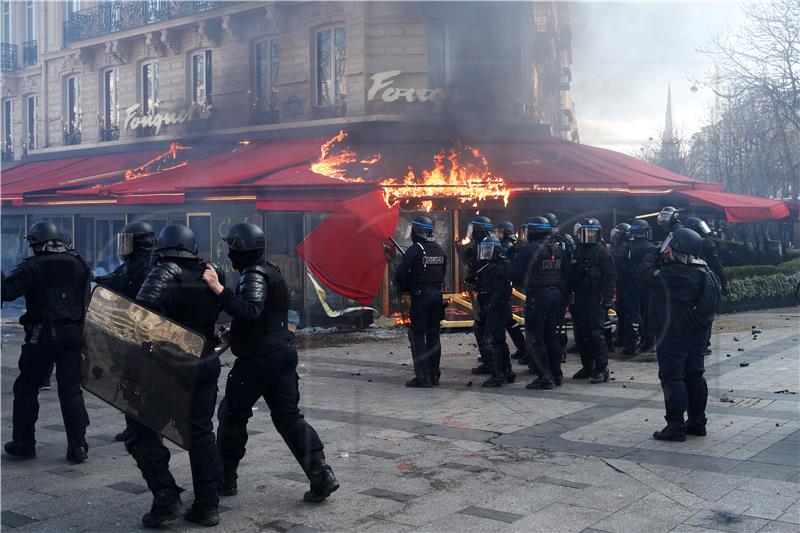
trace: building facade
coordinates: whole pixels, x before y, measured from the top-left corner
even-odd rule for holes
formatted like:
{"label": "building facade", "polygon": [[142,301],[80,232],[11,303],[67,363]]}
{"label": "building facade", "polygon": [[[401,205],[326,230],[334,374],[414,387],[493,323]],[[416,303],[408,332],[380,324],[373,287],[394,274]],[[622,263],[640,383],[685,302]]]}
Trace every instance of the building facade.
{"label": "building facade", "polygon": [[495,122],[524,121],[549,126],[554,135],[577,141],[575,114],[569,91],[571,52],[567,5],[558,3],[346,2],[98,1],[27,1],[2,2],[2,132],[4,161],[55,153],[67,155],[73,150],[108,150],[143,141],[235,132],[278,131],[296,126],[381,119],[402,121],[468,113],[491,117]]}

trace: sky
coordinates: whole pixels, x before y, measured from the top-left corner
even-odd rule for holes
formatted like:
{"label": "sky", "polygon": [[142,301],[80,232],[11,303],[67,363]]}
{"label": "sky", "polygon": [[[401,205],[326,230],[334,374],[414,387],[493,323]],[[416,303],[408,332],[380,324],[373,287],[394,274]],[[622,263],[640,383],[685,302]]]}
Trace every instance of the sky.
{"label": "sky", "polygon": [[674,124],[679,133],[688,136],[698,130],[713,103],[713,95],[710,90],[702,88],[695,92],[691,91],[692,79],[702,79],[706,73],[713,72],[713,62],[696,49],[708,44],[712,36],[742,23],[741,5],[733,2],[663,1],[658,2],[572,2],[570,8],[573,42],[573,73],[572,96],[575,102],[581,143],[600,146],[633,155],[650,137],[658,138],[664,126],[667,88],[671,84]]}

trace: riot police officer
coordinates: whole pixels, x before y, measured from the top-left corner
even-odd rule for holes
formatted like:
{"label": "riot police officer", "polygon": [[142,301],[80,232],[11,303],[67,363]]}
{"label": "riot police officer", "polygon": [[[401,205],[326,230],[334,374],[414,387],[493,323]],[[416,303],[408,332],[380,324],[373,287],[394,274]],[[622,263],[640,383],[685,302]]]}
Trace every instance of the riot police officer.
{"label": "riot police officer", "polygon": [[[559,222],[557,216],[553,213],[545,213],[543,216],[547,219],[552,228],[550,240],[561,248],[562,260],[562,264],[565,269],[565,275],[567,275],[574,261],[576,244],[571,234],[559,231]],[[562,355],[562,362],[565,361],[567,342],[567,336],[565,322],[566,313],[569,299],[567,292],[567,284],[563,283],[563,302],[557,318],[557,327],[558,337]]]}
{"label": "riot police officer", "polygon": [[633,356],[637,355],[642,347],[647,348],[652,345],[652,339],[646,329],[647,308],[649,297],[649,289],[640,282],[642,266],[647,257],[657,252],[657,246],[650,241],[650,228],[648,223],[641,219],[632,220],[626,234],[627,239],[624,253],[615,255],[615,261],[618,265],[618,295],[620,285],[624,286],[623,312],[625,336],[625,347],[622,354]]}
{"label": "riot police officer", "polygon": [[442,248],[435,242],[433,231],[433,222],[428,216],[418,216],[411,220],[411,237],[413,244],[407,249],[395,274],[395,283],[401,292],[410,292],[412,296],[410,313],[411,327],[410,338],[415,377],[407,382],[405,386],[414,387],[429,388],[439,383],[440,373],[441,346],[439,337],[440,323],[444,316],[442,291],[446,267],[446,255]]}
{"label": "riot police officer", "polygon": [[564,272],[566,267],[563,263],[562,248],[549,239],[553,229],[546,217],[532,217],[525,225],[528,244],[517,253],[512,261],[509,271],[509,277],[520,285],[525,287],[526,296],[525,315],[525,326],[531,372],[539,377],[525,387],[529,389],[550,389],[562,383],[563,377],[561,369],[561,351],[557,330],[557,321],[563,305]]}
{"label": "riot police officer", "polygon": [[12,301],[24,295],[26,303],[26,312],[19,320],[25,331],[25,340],[19,360],[19,375],[13,385],[13,439],[5,444],[5,453],[19,458],[30,459],[35,458],[35,427],[39,411],[38,393],[40,385],[55,363],[59,399],[68,443],[66,457],[70,463],[79,463],[87,459],[88,447],[84,435],[89,422],[81,389],[81,329],[85,310],[88,304],[90,283],[92,279],[91,270],[82,258],[65,244],[62,234],[56,226],[49,222],[39,222],[31,225],[26,238],[34,254],[17,265],[8,278],[0,275],[0,291],[3,301]]}
{"label": "riot police officer", "polygon": [[629,249],[628,236],[628,231],[631,225],[627,223],[620,223],[611,230],[609,239],[610,241],[610,248],[615,260],[615,265],[617,269],[617,277],[615,309],[617,317],[617,333],[614,346],[626,346],[626,340],[629,335],[627,328],[628,324],[625,319],[625,308],[626,304],[630,307],[630,301],[626,302],[627,298],[628,286],[635,281],[625,275],[623,271],[625,264],[623,259],[627,254]]}
{"label": "riot police officer", "polygon": [[[708,391],[704,375],[703,349],[705,345],[705,332],[718,308],[721,289],[718,278],[699,257],[702,250],[702,237],[689,228],[677,228],[661,243],[659,260],[647,265],[647,284],[651,289],[650,310],[653,318],[652,323],[659,326],[660,340],[657,349],[659,372],[665,402],[667,427],[653,433],[656,440],[685,441],[687,433],[699,436],[706,436],[706,420],[705,413]],[[684,419],[684,413],[688,414],[688,424]]]}
{"label": "riot police officer", "polygon": [[[214,327],[219,313],[218,298],[202,279],[206,263],[197,256],[197,243],[193,231],[184,225],[172,224],[162,228],[153,248],[153,265],[136,297],[139,303],[202,335],[206,341],[192,395],[191,410],[191,443],[189,454],[195,498],[192,506],[184,516],[186,520],[208,526],[219,524],[218,503],[218,491],[222,478],[222,470],[213,432],[213,414],[216,403],[217,385],[221,364],[213,349],[217,342]],[[178,487],[169,469],[170,451],[165,447],[159,434],[129,416],[126,421],[133,434],[125,443],[128,451],[135,460],[153,496],[152,510],[143,516],[142,521],[146,527],[154,527],[177,518],[183,511]]]}
{"label": "riot police officer", "polygon": [[[127,224],[117,236],[117,254],[122,258],[122,264],[109,274],[95,277],[94,281],[99,285],[119,293],[132,300],[136,297],[150,268],[152,248],[155,237],[154,229],[149,223],[142,221],[135,221]],[[126,440],[131,434],[130,430],[126,428],[126,430],[116,435],[114,440],[122,442]]]}
{"label": "riot police officer", "polygon": [[574,225],[574,235],[579,244],[577,248],[574,268],[570,275],[570,289],[574,294],[573,318],[576,338],[580,352],[582,367],[572,378],[577,379],[591,378],[592,383],[608,382],[609,372],[607,367],[608,357],[608,349],[604,334],[604,323],[608,310],[613,306],[612,299],[616,282],[616,271],[612,254],[602,242],[600,221],[593,218],[584,218]]}
{"label": "riot police officer", "polygon": [[480,267],[478,259],[478,245],[492,230],[492,222],[487,216],[476,216],[471,221],[467,229],[466,238],[469,242],[462,252],[461,256],[464,263],[464,283],[470,295],[473,311],[474,322],[473,331],[479,352],[479,365],[471,370],[475,375],[490,374],[490,369],[488,365],[488,355],[486,351],[483,336],[485,325],[485,316],[480,308],[476,293],[476,273]]}
{"label": "riot police officer", "polygon": [[479,303],[484,317],[483,343],[487,359],[485,362],[490,371],[490,377],[481,384],[485,387],[499,387],[506,383],[514,383],[516,376],[512,369],[509,349],[505,339],[506,328],[511,316],[510,298],[511,294],[511,287],[506,270],[509,262],[502,254],[501,241],[495,235],[489,235],[477,246],[479,269],[475,272]]}
{"label": "riot police officer", "polygon": [[269,407],[272,421],[310,481],[310,490],[305,493],[304,501],[319,503],[340,487],[331,468],[326,462],[323,445],[315,429],[307,423],[298,407],[300,397],[297,372],[298,356],[293,344],[294,335],[288,330],[289,289],[277,266],[265,260],[265,236],[261,228],[249,222],[232,225],[226,237],[232,266],[241,274],[235,292],[223,286],[213,268],[207,265],[203,277],[213,292],[219,296],[220,308],[232,317],[230,336],[231,348],[236,360],[228,376],[224,397],[218,411],[219,426],[217,443],[224,471],[221,495],[225,496],[237,494],[237,467],[245,453],[248,420],[252,415],[252,407],[262,396]]}
{"label": "riot police officer", "polygon": [[[497,237],[500,240],[502,255],[510,260],[518,250],[517,244],[519,240],[513,223],[509,221],[503,221],[498,224],[496,229]],[[513,359],[520,359],[526,357],[525,340],[522,324],[518,323],[511,317],[506,327],[506,331],[514,344],[516,351],[510,357]]]}
{"label": "riot police officer", "polygon": [[657,222],[658,226],[662,227],[664,232],[668,233],[683,226],[681,222],[679,210],[672,206],[664,206],[657,216]]}

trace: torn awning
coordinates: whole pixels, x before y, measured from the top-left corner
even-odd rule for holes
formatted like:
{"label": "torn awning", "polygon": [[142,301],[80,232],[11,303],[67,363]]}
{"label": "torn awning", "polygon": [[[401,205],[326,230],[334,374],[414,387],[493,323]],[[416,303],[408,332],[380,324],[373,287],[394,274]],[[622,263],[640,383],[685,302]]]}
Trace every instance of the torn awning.
{"label": "torn awning", "polygon": [[690,198],[690,205],[704,205],[724,210],[727,222],[751,222],[771,220],[778,220],[789,216],[789,211],[784,201],[754,196],[707,190],[681,190],[676,193]]}
{"label": "torn awning", "polygon": [[399,207],[387,208],[380,191],[373,191],[342,203],[332,214],[320,223],[297,247],[297,254],[320,281],[337,293],[366,305],[371,305],[380,288],[386,266],[383,244],[389,242],[389,238],[394,235],[398,221]]}

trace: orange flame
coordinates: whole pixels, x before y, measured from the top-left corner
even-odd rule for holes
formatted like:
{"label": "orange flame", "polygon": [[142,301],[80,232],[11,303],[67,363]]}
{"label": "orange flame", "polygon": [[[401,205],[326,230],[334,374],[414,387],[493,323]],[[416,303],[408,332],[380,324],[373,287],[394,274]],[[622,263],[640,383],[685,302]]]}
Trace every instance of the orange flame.
{"label": "orange flame", "polygon": [[178,143],[171,143],[168,151],[155,157],[146,163],[133,169],[126,170],[124,178],[126,181],[145,177],[163,171],[185,166],[189,163],[185,160],[178,160],[178,152],[192,148],[183,146]]}
{"label": "orange flame", "polygon": [[[379,181],[386,205],[390,207],[405,199],[416,198],[424,199],[420,206],[428,212],[434,207],[431,198],[454,198],[463,203],[469,202],[477,208],[477,202],[490,198],[501,199],[507,205],[511,192],[503,178],[494,175],[485,156],[477,149],[457,142],[454,147],[442,150],[434,156],[432,168],[423,170],[419,176],[411,169],[402,177],[389,177]],[[344,141],[348,135],[345,131],[341,132],[323,144],[320,151],[320,160],[311,165],[311,171],[350,183],[363,183],[367,181],[361,176],[352,176],[352,165],[360,163],[365,172],[381,160],[381,154],[376,154],[371,157],[359,160],[355,151],[350,148],[335,149],[336,145]]]}

